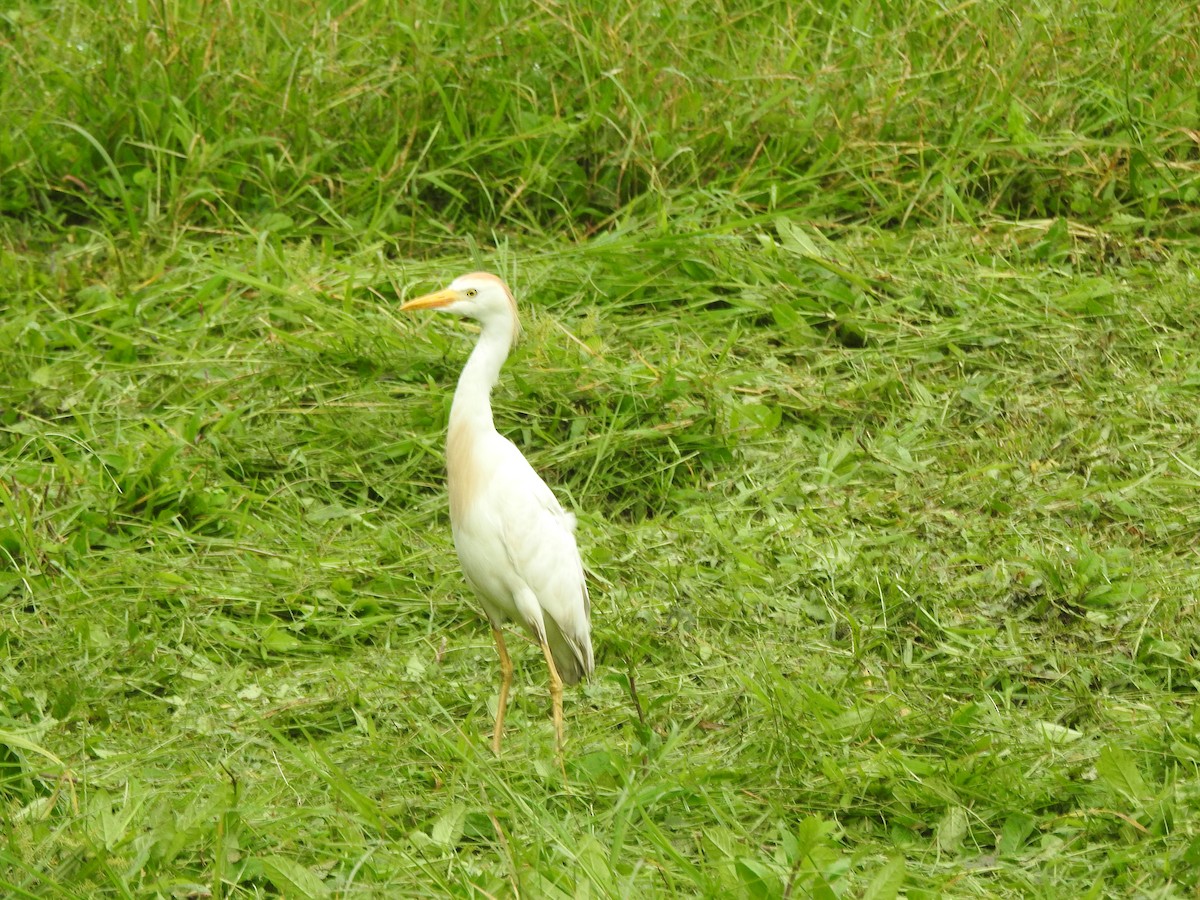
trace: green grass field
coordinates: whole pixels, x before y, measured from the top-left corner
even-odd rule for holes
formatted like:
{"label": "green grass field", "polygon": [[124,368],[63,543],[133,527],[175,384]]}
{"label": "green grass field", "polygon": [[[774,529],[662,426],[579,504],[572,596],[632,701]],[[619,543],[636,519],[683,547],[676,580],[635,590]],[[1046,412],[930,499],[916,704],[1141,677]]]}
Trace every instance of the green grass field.
{"label": "green grass field", "polygon": [[[110,5],[19,0],[0,11],[0,683],[0,893],[17,898],[445,897],[1198,897],[1200,877],[1200,13],[1196,4],[1037,0],[1027,5],[849,0],[569,3],[134,0]],[[499,670],[488,627],[460,577],[449,533],[441,449],[453,383],[474,338],[457,322],[396,314],[398,303],[479,267],[506,277],[522,305],[525,333],[494,396],[497,420],[580,519],[580,545],[591,576],[596,677],[567,695],[567,785],[556,767],[544,662],[535,644],[513,638],[517,680],[502,758],[489,752]]]}

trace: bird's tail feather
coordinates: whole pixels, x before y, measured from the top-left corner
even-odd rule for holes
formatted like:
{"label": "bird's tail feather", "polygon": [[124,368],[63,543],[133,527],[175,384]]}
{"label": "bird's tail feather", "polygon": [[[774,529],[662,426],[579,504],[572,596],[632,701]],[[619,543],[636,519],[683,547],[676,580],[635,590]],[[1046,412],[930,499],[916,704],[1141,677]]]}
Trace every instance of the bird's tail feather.
{"label": "bird's tail feather", "polygon": [[594,672],[594,657],[589,635],[585,632],[577,636],[567,636],[550,615],[544,618],[546,633],[546,639],[559,674],[564,684],[573,685]]}

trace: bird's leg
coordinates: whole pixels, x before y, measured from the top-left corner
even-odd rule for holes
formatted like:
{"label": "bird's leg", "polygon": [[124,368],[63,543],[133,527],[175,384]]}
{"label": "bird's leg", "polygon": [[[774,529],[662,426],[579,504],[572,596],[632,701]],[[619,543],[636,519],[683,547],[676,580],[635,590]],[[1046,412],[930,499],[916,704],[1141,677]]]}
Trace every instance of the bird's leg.
{"label": "bird's leg", "polygon": [[492,747],[495,754],[500,756],[502,734],[508,696],[513,677],[513,666],[501,631],[493,626],[492,631],[500,659],[502,678],[493,735]]}
{"label": "bird's leg", "polygon": [[549,670],[550,691],[552,702],[552,712],[556,738],[556,751],[560,767],[566,780],[564,757],[563,693],[563,683],[557,669],[549,646],[544,639],[540,642]]}

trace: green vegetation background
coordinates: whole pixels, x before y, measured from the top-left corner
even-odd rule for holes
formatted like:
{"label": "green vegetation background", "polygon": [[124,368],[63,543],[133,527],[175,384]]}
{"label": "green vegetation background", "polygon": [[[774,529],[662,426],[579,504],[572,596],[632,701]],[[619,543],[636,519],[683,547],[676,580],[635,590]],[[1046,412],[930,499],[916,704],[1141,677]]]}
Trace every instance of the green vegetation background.
{"label": "green vegetation background", "polygon": [[[40,2],[19,0],[0,11],[0,890],[13,897],[701,896],[762,897],[1188,897],[1200,892],[1199,535],[1200,466],[1200,13],[1192,2],[678,2]],[[592,575],[597,677],[568,696],[568,786],[556,771],[541,655],[523,644],[503,757],[487,750],[499,673],[487,628],[461,583],[447,529],[440,446],[452,385],[471,338],[456,322],[398,319],[396,303],[475,267],[503,274],[519,294],[527,332],[495,396],[498,422],[580,517],[583,552]]]}

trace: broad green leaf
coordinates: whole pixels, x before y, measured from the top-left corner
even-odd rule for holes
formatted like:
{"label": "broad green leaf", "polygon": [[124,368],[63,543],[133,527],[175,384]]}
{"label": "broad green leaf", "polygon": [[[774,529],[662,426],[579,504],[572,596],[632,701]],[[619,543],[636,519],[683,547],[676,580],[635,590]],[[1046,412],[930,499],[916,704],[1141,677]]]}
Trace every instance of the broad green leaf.
{"label": "broad green leaf", "polygon": [[1005,820],[998,843],[998,849],[1004,853],[1015,854],[1020,850],[1036,825],[1036,820],[1033,816],[1022,813],[1013,813]]}
{"label": "broad green leaf", "polygon": [[1151,792],[1147,786],[1132,756],[1125,750],[1115,745],[1109,744],[1101,750],[1096,765],[1097,776],[1109,789],[1131,802],[1138,803],[1147,799]]}
{"label": "broad green leaf", "polygon": [[468,807],[462,803],[455,803],[450,806],[437,820],[432,827],[430,834],[432,841],[438,846],[449,849],[457,843],[462,835]]}
{"label": "broad green leaf", "polygon": [[968,819],[966,810],[960,806],[952,806],[946,812],[938,824],[936,831],[936,839],[938,848],[943,852],[950,853],[957,853],[968,830]]}
{"label": "broad green leaf", "polygon": [[906,869],[904,857],[895,857],[887,863],[875,874],[863,895],[863,900],[894,900],[903,884],[905,879]]}
{"label": "broad green leaf", "polygon": [[265,877],[285,896],[306,898],[306,900],[317,900],[331,896],[330,890],[314,872],[291,859],[278,855],[270,855],[259,859]]}

